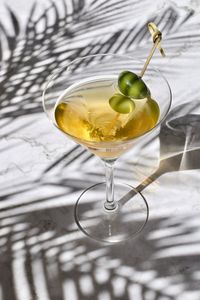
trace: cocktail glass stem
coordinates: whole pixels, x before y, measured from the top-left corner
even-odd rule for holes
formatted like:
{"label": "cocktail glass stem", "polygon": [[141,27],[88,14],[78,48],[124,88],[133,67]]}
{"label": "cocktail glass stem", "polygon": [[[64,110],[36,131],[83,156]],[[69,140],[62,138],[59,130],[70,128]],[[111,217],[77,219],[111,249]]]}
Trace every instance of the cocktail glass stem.
{"label": "cocktail glass stem", "polygon": [[106,187],[106,200],[104,204],[105,209],[111,211],[116,209],[117,208],[117,204],[114,197],[114,166],[115,160],[111,160],[113,161],[106,161],[105,164],[105,169]]}

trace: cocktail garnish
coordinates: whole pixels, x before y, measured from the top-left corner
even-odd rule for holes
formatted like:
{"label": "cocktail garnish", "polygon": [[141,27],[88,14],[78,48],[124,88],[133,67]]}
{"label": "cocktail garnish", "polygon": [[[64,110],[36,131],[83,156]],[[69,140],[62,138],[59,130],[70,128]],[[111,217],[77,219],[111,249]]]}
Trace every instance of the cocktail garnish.
{"label": "cocktail garnish", "polygon": [[135,107],[135,103],[128,97],[125,96],[121,94],[115,94],[109,99],[109,103],[112,108],[117,112],[122,114],[126,114],[131,112],[133,111]]}
{"label": "cocktail garnish", "polygon": [[[130,71],[124,71],[119,74],[118,79],[118,84],[119,90],[122,94],[120,100],[121,101],[113,100],[111,99],[118,99],[120,94],[116,94],[108,101],[112,109],[119,113],[123,113],[123,114],[132,112],[134,107],[135,107],[134,103],[133,99],[137,99],[151,98],[151,94],[149,89],[145,83],[142,78],[146,70],[155,51],[157,47],[164,58],[165,54],[163,48],[161,47],[162,33],[153,22],[152,22],[147,25],[152,36],[154,45],[153,46],[141,71],[139,75],[136,74]],[[124,110],[124,107],[130,107],[130,111],[129,109]],[[129,103],[129,104],[122,104],[122,101]],[[131,102],[133,103],[131,106],[130,103]],[[129,102],[128,99],[126,99],[129,98]]]}
{"label": "cocktail garnish", "polygon": [[119,89],[122,94],[131,98],[138,99],[143,99],[149,96],[150,96],[150,92],[143,80],[142,81],[141,77],[134,73],[130,71],[124,71],[122,72],[121,72],[118,78],[118,85]]}

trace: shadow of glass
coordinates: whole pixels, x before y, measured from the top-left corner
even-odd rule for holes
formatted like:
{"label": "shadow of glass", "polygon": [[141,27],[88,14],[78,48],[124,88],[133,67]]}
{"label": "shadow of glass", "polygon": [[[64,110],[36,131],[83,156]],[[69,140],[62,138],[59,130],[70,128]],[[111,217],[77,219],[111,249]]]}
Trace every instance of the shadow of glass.
{"label": "shadow of glass", "polygon": [[[200,154],[200,100],[195,100],[197,101],[188,102],[180,105],[174,108],[169,114],[166,120],[161,126],[160,132],[158,137],[160,141],[160,160],[159,165],[155,172],[148,177],[140,184],[136,187],[136,191],[139,192],[143,191],[147,186],[153,182],[162,175],[169,172],[173,172],[185,170],[189,170],[200,169],[200,162],[199,158]],[[123,205],[137,193],[134,190],[126,194],[120,201]]]}

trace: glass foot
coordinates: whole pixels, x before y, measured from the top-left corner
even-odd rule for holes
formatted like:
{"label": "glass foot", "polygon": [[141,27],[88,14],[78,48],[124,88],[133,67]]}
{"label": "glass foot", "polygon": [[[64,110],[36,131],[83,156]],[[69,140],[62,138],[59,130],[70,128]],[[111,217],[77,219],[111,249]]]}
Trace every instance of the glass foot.
{"label": "glass foot", "polygon": [[148,220],[149,214],[149,210],[148,205],[143,195],[135,190],[132,186],[125,184],[115,183],[115,199],[117,203],[117,207],[112,210],[107,210],[104,205],[105,201],[105,193],[106,187],[105,183],[101,183],[94,185],[83,192],[78,199],[75,206],[75,219],[77,224],[81,231],[91,238],[102,242],[115,243],[127,240],[127,239],[132,238],[142,231]]}

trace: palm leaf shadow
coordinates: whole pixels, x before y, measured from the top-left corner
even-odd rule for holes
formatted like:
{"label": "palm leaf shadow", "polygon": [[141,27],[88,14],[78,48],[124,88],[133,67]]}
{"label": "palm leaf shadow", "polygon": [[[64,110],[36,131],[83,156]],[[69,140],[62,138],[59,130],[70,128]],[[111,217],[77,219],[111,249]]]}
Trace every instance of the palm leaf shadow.
{"label": "palm leaf shadow", "polygon": [[7,6],[7,9],[11,23],[14,34],[12,35],[11,35],[3,24],[4,23],[0,22],[0,30],[5,39],[4,42],[1,36],[0,40],[0,62],[4,60],[4,51],[6,47],[11,53],[12,53],[16,47],[17,43],[17,39],[20,32],[20,28],[18,20],[15,14],[10,7]]}
{"label": "palm leaf shadow", "polygon": [[[89,264],[91,270],[87,273],[92,281],[95,292],[91,295],[91,299],[95,299],[96,295],[100,294],[103,287],[115,299],[113,288],[111,282],[116,275],[126,282],[126,288],[123,295],[123,299],[131,299],[131,295],[127,292],[130,287],[138,284],[136,278],[124,275],[124,273],[120,273],[123,268],[123,261],[122,267],[117,270],[112,270],[109,274],[111,281],[103,284],[99,284],[95,276],[97,267],[95,259],[92,263],[88,257],[87,248],[74,259],[86,259],[78,265],[73,265],[72,269],[66,264],[70,270],[63,271],[63,265],[60,264],[59,257],[64,250],[60,249],[53,259],[53,262],[47,260],[46,255],[46,251],[50,250],[55,247],[53,236],[48,240],[42,240],[42,234],[51,229],[56,231],[55,242],[60,235],[64,236],[66,233],[70,235],[70,230],[65,230],[62,223],[62,229],[55,225],[58,221],[52,222],[52,215],[56,215],[56,209],[53,208],[44,210],[44,213],[31,213],[24,215],[24,222],[32,223],[33,227],[39,228],[40,233],[32,238],[36,240],[34,245],[29,243],[29,236],[27,236],[27,243],[25,248],[26,262],[26,275],[28,279],[31,291],[32,299],[37,299],[37,294],[33,283],[34,279],[37,275],[34,270],[35,259],[37,262],[39,255],[43,268],[44,276],[46,281],[49,295],[55,299],[64,299],[61,288],[60,281],[69,282],[73,280],[76,292],[80,299],[89,299],[80,288],[79,282],[83,275],[81,269],[85,265]],[[178,156],[178,163],[171,168],[165,162],[165,169],[162,164],[163,173],[179,170],[181,165],[180,151],[184,149],[186,137],[185,132],[185,125],[194,128],[194,133],[196,133],[197,127],[196,125],[199,124],[199,116],[191,114],[191,105],[187,104],[175,109],[169,116],[161,130],[160,141],[161,139],[161,151],[162,155],[170,157],[162,160],[171,164],[170,159],[175,157],[175,162]],[[143,298],[149,292],[154,292],[157,299],[164,297],[171,300],[175,299],[173,296],[165,295],[165,292],[161,290],[155,291],[146,284],[140,281],[139,284]],[[194,134],[190,144],[188,145],[189,149],[193,149],[194,144],[196,149],[189,152],[198,151],[198,135]],[[12,247],[12,237],[8,236],[8,250],[7,254],[11,257],[13,253],[9,247]],[[9,293],[4,291],[5,299],[14,299],[14,292],[12,288]],[[54,263],[58,272],[54,274],[53,281],[50,273],[49,273]],[[7,276],[11,276],[12,270],[8,270],[8,265],[6,266],[8,274],[4,270],[5,266],[2,264],[2,271]],[[31,253],[33,246],[42,250],[33,256]],[[185,265],[180,263],[175,272],[181,272]],[[188,278],[189,285],[193,282],[187,277],[187,273],[185,270],[184,279],[184,284]],[[78,234],[74,241],[78,243],[82,243]],[[159,227],[157,221],[153,222],[150,226]],[[54,245],[45,249],[45,242]],[[62,208],[67,221],[66,208]],[[71,251],[75,252],[77,248],[72,245]],[[170,258],[168,261],[170,265],[174,260]],[[130,261],[127,261],[129,268],[134,269],[130,265]],[[198,100],[194,109],[199,105]],[[84,246],[88,242],[84,240]],[[177,150],[178,154],[173,155]],[[193,169],[196,166],[190,165]],[[140,247],[143,246],[138,241]],[[156,270],[160,268],[156,265]],[[123,245],[118,248],[122,249]],[[5,285],[4,289],[9,286]],[[57,216],[60,220],[60,215]],[[44,250],[43,247],[43,241],[44,241]],[[100,257],[103,258],[103,253]],[[138,272],[137,267],[135,272]],[[59,210],[61,212],[62,206]],[[70,242],[65,243],[69,245]],[[182,151],[181,155],[185,152]],[[169,144],[171,142],[171,148]],[[65,250],[66,256],[67,251]]]}
{"label": "palm leaf shadow", "polygon": [[[38,288],[45,284],[46,289],[45,293],[49,295],[50,299],[65,299],[62,287],[62,283],[69,283],[69,294],[77,296],[77,299],[86,300],[99,299],[103,289],[108,292],[112,299],[132,299],[129,289],[135,285],[139,285],[140,289],[140,297],[144,296],[150,292],[154,292],[157,300],[163,297],[169,300],[174,300],[175,298],[167,294],[165,290],[152,288],[149,283],[143,280],[142,274],[147,276],[152,271],[148,270],[139,271],[137,260],[133,262],[129,261],[127,257],[119,258],[119,254],[123,249],[124,245],[120,244],[113,250],[112,257],[109,253],[109,248],[102,245],[94,245],[90,240],[85,239],[75,232],[67,230],[64,223],[59,220],[65,216],[60,213],[60,209],[49,208],[43,211],[33,212],[21,216],[21,220],[15,222],[14,227],[27,224],[26,228],[16,231],[11,228],[11,232],[6,236],[7,240],[6,247],[7,251],[3,254],[7,264],[3,264],[0,260],[1,272],[5,277],[5,285],[2,285],[4,298],[3,299],[7,300],[19,298],[20,294],[18,295],[14,285],[9,286],[10,282],[10,276],[15,278],[15,285],[17,270],[15,266],[13,268],[11,257],[18,256],[22,258],[21,263],[23,276],[27,277],[27,281],[24,285],[24,289],[28,288],[31,295],[31,299],[35,300],[39,299]],[[114,282],[117,277],[125,284],[121,297],[116,296],[116,291],[118,283]],[[87,276],[90,281],[91,290],[87,292],[82,285],[82,280]],[[44,283],[42,282],[37,287],[37,265],[40,264],[40,272],[42,272]],[[99,281],[98,277],[106,273],[110,280]],[[136,241],[141,248],[144,239]],[[74,234],[73,239],[69,240],[70,234]],[[19,288],[20,277],[17,281],[17,287]],[[13,250],[13,240],[16,246]],[[17,245],[22,246],[17,249]],[[138,283],[138,277],[141,277]],[[138,255],[138,250],[135,254]],[[70,291],[70,286],[73,287]]]}
{"label": "palm leaf shadow", "polygon": [[[106,39],[94,38],[97,28],[107,27],[107,20],[111,26],[121,18],[122,11],[118,8],[118,13],[114,8],[114,4],[126,6],[132,16],[130,5],[137,6],[137,2],[129,1],[117,1],[111,5],[112,19],[108,13],[108,1],[93,1],[94,8],[84,12],[84,1],[73,1],[73,14],[67,13],[67,1],[63,1],[65,13],[63,17],[58,16],[57,6],[52,2],[51,7],[55,14],[55,21],[53,25],[48,24],[48,9],[37,19],[33,20],[34,4],[27,26],[23,49],[18,56],[13,52],[17,44],[17,39],[12,40],[1,25],[1,31],[7,36],[11,54],[7,64],[5,79],[1,85],[2,111],[5,118],[9,116],[13,119],[29,114],[41,112],[40,95],[40,87],[50,73],[64,62],[72,59],[77,56],[104,51],[120,51],[124,46],[126,50],[136,47],[146,35],[145,24],[137,25],[137,29],[134,33],[135,23],[121,42],[122,37],[126,30],[119,30]],[[45,240],[42,233],[47,233],[49,229],[56,231],[56,239],[67,233],[55,227],[48,215],[48,208],[43,213],[28,213],[22,218],[22,222],[33,223],[33,229],[39,228],[39,233],[29,234],[28,230],[22,230],[22,238],[14,234],[7,234],[7,255],[5,259],[5,251],[1,256],[1,285],[4,300],[19,299],[13,283],[13,266],[14,254],[18,255],[19,260],[25,258],[25,275],[28,279],[32,299],[39,299],[33,283],[38,274],[33,271],[35,262],[39,257],[42,262],[45,279],[50,299],[64,299],[61,284],[62,280],[73,280],[79,299],[95,299],[98,295],[102,298],[102,290],[108,291],[112,299],[119,298],[114,295],[112,280],[116,275],[125,281],[125,288],[122,300],[132,299],[128,291],[129,286],[138,285],[137,281],[113,269],[109,274],[111,280],[100,285],[95,276],[98,263],[94,258],[93,262],[88,255],[87,247],[92,246],[84,240],[85,249],[76,256],[74,261],[86,258],[85,263],[75,264],[71,270],[69,262],[69,271],[63,271],[64,263],[60,264],[60,254],[69,252],[60,245],[57,254],[48,260],[48,250],[56,250],[54,237]],[[90,268],[89,275],[94,285],[94,292],[90,297],[81,292],[79,281],[83,275],[82,268],[88,264]],[[25,78],[19,78],[18,83],[11,77],[17,73],[22,74],[25,69],[27,86],[23,92],[23,99],[16,103],[11,100],[15,98],[16,92],[21,88]],[[176,13],[176,10],[169,10],[169,16],[166,20],[167,10],[157,17],[162,21],[161,26],[173,32],[174,20],[171,11]],[[169,169],[173,161],[165,159],[165,164],[161,167],[165,172],[174,171],[181,167],[181,157],[175,160],[173,170]],[[82,43],[84,39],[77,33],[83,33],[89,26],[91,35],[87,42],[78,48],[73,47],[73,39]],[[27,78],[33,68],[37,72],[40,63],[45,68],[43,72],[31,79]],[[36,28],[41,19],[46,23],[44,32],[40,38]],[[154,293],[155,299],[163,298],[167,299],[174,299],[161,290]],[[147,292],[153,290],[147,284],[139,282],[144,299]],[[16,17],[11,12],[11,17],[15,30],[16,38],[20,32]],[[49,51],[47,57],[43,56],[38,60],[36,56],[37,48],[40,44],[42,52]],[[72,49],[66,49],[69,44],[65,45],[65,50],[61,49],[59,53],[54,50],[70,39],[69,45],[72,44]],[[68,250],[75,253],[77,244],[63,242]],[[7,100],[12,110],[6,113],[2,110]],[[51,171],[61,161],[59,160],[47,168],[46,172]],[[58,269],[57,277],[51,275],[53,265]],[[167,146],[163,138],[161,153],[165,153]],[[185,141],[184,133],[180,138],[180,149]],[[68,153],[62,158],[67,158],[65,166],[70,164]],[[45,59],[53,58],[51,63],[46,64]],[[59,38],[57,42],[52,41],[58,33]],[[35,85],[39,90],[32,92],[31,89]],[[25,247],[17,250],[19,245],[25,243]],[[14,86],[13,92],[8,90],[8,86]],[[21,212],[26,205],[22,200]],[[81,244],[81,240],[77,237],[75,241]],[[97,22],[95,13],[100,14]],[[13,194],[8,194],[8,199],[12,198]],[[69,185],[75,185],[71,179]],[[39,186],[34,184],[32,190]],[[55,207],[51,212],[56,214]],[[47,40],[50,46],[44,44]],[[25,60],[29,55],[31,60]],[[168,159],[177,156],[173,154]],[[41,196],[39,200],[46,201]],[[175,19],[180,16],[177,12]],[[50,242],[51,246],[44,246]],[[160,21],[156,17],[155,22]],[[21,224],[16,221],[15,225]],[[132,262],[128,261],[129,267]],[[131,272],[134,270],[131,265]],[[186,16],[191,18],[191,14]],[[65,183],[59,181],[61,185]],[[16,252],[12,250],[16,247]],[[101,253],[101,258],[105,255]],[[75,23],[76,27],[72,28]],[[177,146],[177,142],[173,144]]]}
{"label": "palm leaf shadow", "polygon": [[[111,4],[98,2],[91,4],[89,9],[84,1],[80,0],[72,1],[72,6],[65,1],[62,1],[60,6],[53,2],[38,16],[36,15],[37,9],[36,1],[33,5],[26,26],[24,39],[17,40],[20,29],[18,19],[9,7],[8,9],[15,32],[14,42],[10,43],[10,55],[3,68],[3,75],[0,84],[1,99],[0,104],[1,111],[4,118],[11,117],[15,119],[23,115],[31,114],[41,112],[42,108],[40,99],[42,86],[47,80],[50,74],[56,69],[78,57],[93,54],[109,52],[116,53],[123,51],[130,52],[138,48],[141,52],[140,42],[148,42],[149,37],[147,33],[146,23],[153,20],[159,24],[163,30],[173,32],[175,26],[178,21],[187,22],[193,15],[187,12],[184,20],[175,7],[166,7],[159,16],[153,16],[145,22],[124,28],[123,23],[125,17],[133,15],[129,7],[132,6],[141,11],[141,7],[137,3],[129,0],[125,1],[119,1]],[[99,25],[101,30],[105,29],[109,22],[110,26],[114,25],[116,20],[120,22],[121,26],[114,31],[107,30],[106,34],[96,35]],[[1,23],[0,29],[9,42],[11,38]],[[3,110],[8,100],[10,110]],[[50,22],[50,14],[54,15],[54,23]],[[108,8],[112,10],[112,18],[110,18],[110,13]],[[121,9],[126,7],[124,16]],[[81,37],[87,31],[87,37]],[[39,29],[43,23],[43,30]],[[23,47],[19,44],[22,43]]]}

